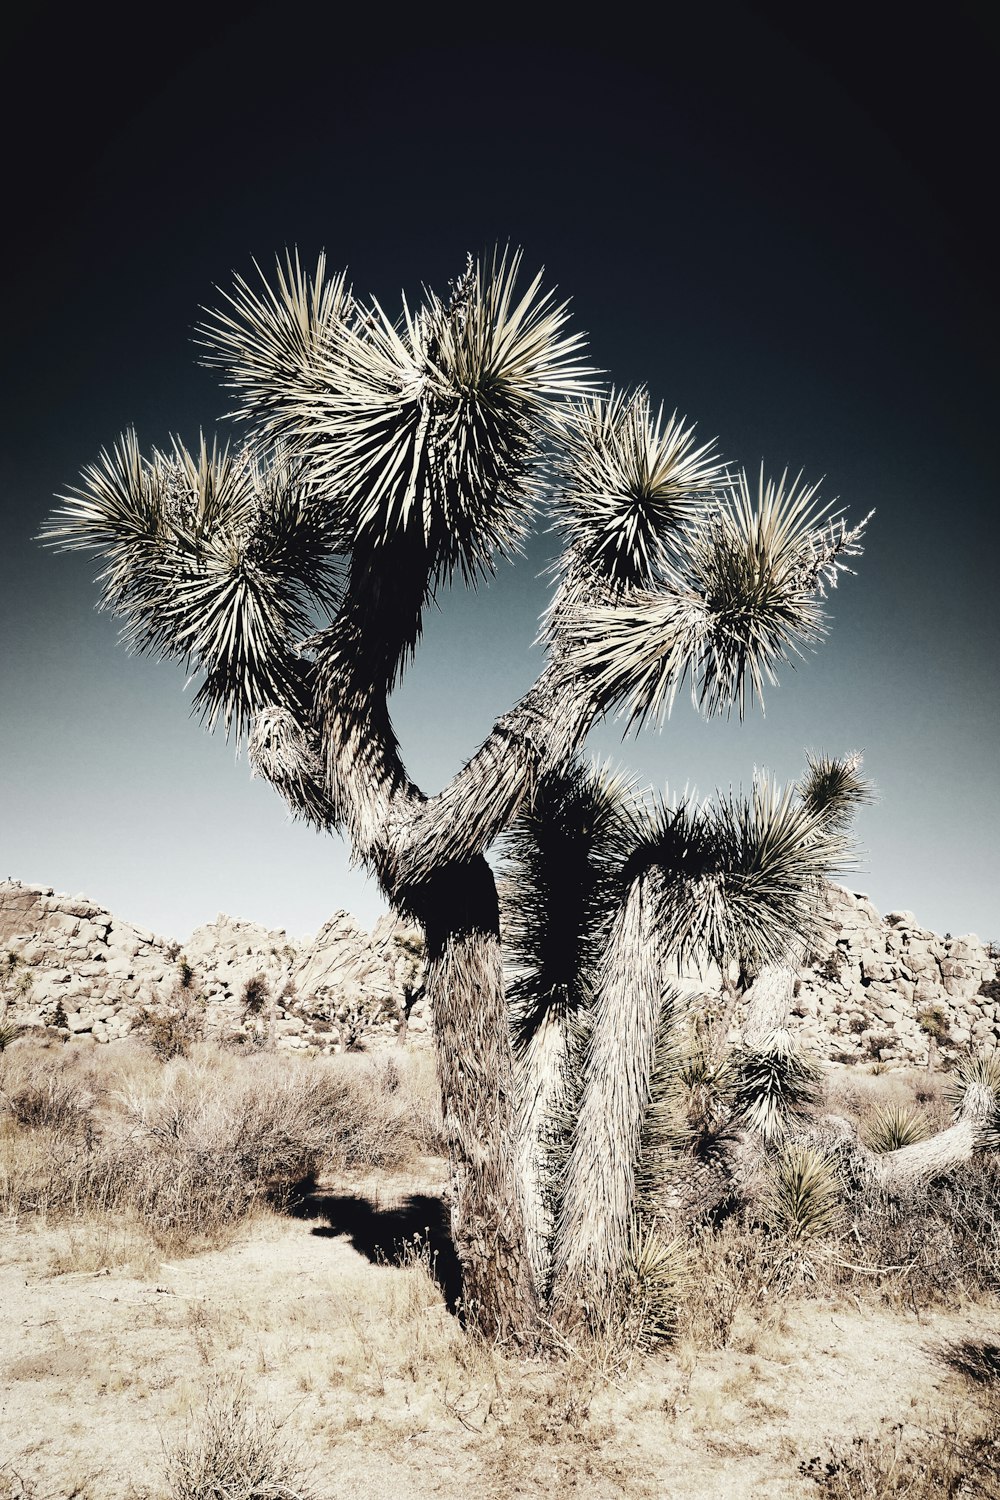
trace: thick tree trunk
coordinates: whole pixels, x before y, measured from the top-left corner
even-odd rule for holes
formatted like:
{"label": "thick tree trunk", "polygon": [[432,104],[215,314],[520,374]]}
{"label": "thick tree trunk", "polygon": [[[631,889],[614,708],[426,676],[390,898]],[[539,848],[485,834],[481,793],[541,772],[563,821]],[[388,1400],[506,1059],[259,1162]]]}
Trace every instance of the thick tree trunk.
{"label": "thick tree trunk", "polygon": [[554,1255],[552,1307],[556,1321],[570,1328],[589,1318],[600,1321],[625,1262],[635,1204],[636,1170],[664,989],[653,925],[655,915],[648,874],[634,881],[613,926],[603,966],[578,1121],[570,1157]]}
{"label": "thick tree trunk", "polygon": [[969,1161],[982,1143],[984,1132],[995,1112],[995,1102],[991,1091],[981,1085],[972,1085],[967,1091],[960,1116],[954,1125],[928,1139],[883,1155],[875,1155],[873,1163],[877,1180],[891,1192],[901,1192],[927,1181]]}
{"label": "thick tree trunk", "polygon": [[463,1274],[463,1301],[466,1318],[486,1337],[498,1341],[519,1340],[530,1334],[537,1321],[537,1297],[528,1253],[515,1162],[515,1104],[512,1054],[502,974],[496,890],[487,861],[480,859],[440,871],[412,904],[426,927],[428,959],[427,988],[433,1008],[437,1063],[452,1171],[452,1231]]}
{"label": "thick tree trunk", "polygon": [[788,965],[769,965],[762,969],[745,995],[746,1012],[743,1030],[743,1046],[760,1049],[772,1033],[786,1028],[796,975],[796,971]]}
{"label": "thick tree trunk", "polygon": [[516,1164],[522,1197],[528,1253],[536,1285],[541,1296],[545,1294],[550,1280],[554,1223],[549,1184],[546,1179],[555,1145],[553,1131],[555,1119],[567,1104],[567,1022],[564,1014],[552,1008],[543,1018],[517,1062],[515,1075],[518,1091]]}

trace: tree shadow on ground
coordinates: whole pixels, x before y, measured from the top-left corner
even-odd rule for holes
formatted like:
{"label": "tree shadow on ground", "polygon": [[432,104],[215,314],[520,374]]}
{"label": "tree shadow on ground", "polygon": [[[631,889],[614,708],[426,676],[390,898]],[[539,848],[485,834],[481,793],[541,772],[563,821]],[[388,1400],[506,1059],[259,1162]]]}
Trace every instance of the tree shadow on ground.
{"label": "tree shadow on ground", "polygon": [[391,1207],[377,1208],[366,1198],[347,1194],[331,1195],[315,1193],[308,1198],[308,1215],[325,1218],[327,1223],[312,1230],[319,1237],[347,1236],[356,1250],[375,1265],[400,1266],[412,1254],[415,1244],[428,1247],[431,1273],[442,1291],[449,1311],[457,1312],[461,1295],[461,1271],[450,1230],[448,1211],[439,1198],[422,1194],[409,1195]]}

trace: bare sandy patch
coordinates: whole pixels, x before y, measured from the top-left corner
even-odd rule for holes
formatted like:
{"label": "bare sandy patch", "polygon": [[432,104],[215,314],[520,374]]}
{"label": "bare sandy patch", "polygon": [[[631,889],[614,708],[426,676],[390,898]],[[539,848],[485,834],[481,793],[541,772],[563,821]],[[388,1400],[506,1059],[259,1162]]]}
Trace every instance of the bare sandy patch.
{"label": "bare sandy patch", "polygon": [[[685,1344],[617,1373],[587,1349],[559,1363],[509,1358],[466,1337],[425,1266],[439,1184],[382,1177],[337,1183],[309,1219],[259,1218],[239,1242],[192,1258],[149,1263],[149,1246],[134,1246],[139,1275],[131,1274],[127,1242],[110,1243],[102,1266],[100,1232],[89,1242],[85,1225],[0,1231],[0,1476],[0,1495],[122,1500],[167,1496],[166,1459],[196,1427],[208,1402],[235,1392],[276,1424],[309,1496],[375,1500],[452,1496],[651,1500],[804,1497],[817,1491],[800,1467],[862,1437],[899,1428],[916,1433],[964,1398],[965,1386],[937,1355],[943,1342],[1000,1337],[1000,1315],[980,1309],[919,1314],[803,1300],[776,1304],[762,1316],[738,1315],[726,1348],[707,1351]],[[379,1263],[405,1240],[404,1265]]]}

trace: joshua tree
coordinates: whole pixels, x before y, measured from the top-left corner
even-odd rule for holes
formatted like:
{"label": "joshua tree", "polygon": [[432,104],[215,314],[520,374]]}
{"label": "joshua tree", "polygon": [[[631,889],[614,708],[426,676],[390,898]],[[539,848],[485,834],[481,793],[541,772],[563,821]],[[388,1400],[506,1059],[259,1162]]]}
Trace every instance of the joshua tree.
{"label": "joshua tree", "polygon": [[[104,559],[102,604],[121,616],[130,645],[185,661],[200,681],[194,703],[209,724],[248,742],[252,769],[272,783],[296,815],[346,837],[396,910],[422,924],[453,1180],[453,1225],[469,1315],[491,1336],[528,1329],[549,1286],[561,1318],[614,1282],[630,1242],[655,1041],[672,996],[666,967],[692,956],[747,959],[759,968],[786,958],[811,918],[819,876],[839,857],[842,841],[807,800],[758,778],[747,801],[728,793],[714,806],[664,803],[637,821],[607,776],[581,788],[570,769],[594,721],[616,710],[631,724],[662,718],[685,685],[702,713],[743,712],[788,657],[823,634],[822,596],[858,549],[861,531],[819,504],[814,486],[735,473],[675,415],[667,419],[644,392],[604,391],[583,361],[582,340],[538,277],[519,289],[520,255],[495,254],[395,321],[319,263],[311,277],[288,255],[270,282],[239,279],[198,332],[208,363],[222,370],[244,433],[236,447],[142,453],[134,432],[100,455],[51,521],[46,537],[64,548],[92,548]],[[564,545],[542,631],[548,652],[539,678],[440,794],[428,798],[407,775],[387,701],[419,642],[423,610],[456,578],[471,587],[517,546],[540,507],[557,523]],[[486,852],[521,817],[538,820],[562,796],[583,820],[578,875],[560,874],[570,924],[586,916],[575,976],[523,972],[514,986],[518,1076],[502,964],[497,886]],[[583,1072],[575,1125],[558,1164],[545,1142],[566,1059]],[[548,923],[555,909],[548,897],[521,922]],[[542,1191],[554,1167],[565,1176],[562,1192]]]}

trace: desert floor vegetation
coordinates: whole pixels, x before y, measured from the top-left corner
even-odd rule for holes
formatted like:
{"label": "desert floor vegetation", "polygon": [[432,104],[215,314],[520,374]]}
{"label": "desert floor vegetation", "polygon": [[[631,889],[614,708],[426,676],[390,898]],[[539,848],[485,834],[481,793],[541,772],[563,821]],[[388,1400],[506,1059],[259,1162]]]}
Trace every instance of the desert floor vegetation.
{"label": "desert floor vegetation", "polygon": [[[463,1326],[457,1265],[447,1231],[445,1147],[430,1056],[405,1050],[327,1058],[233,1053],[203,1045],[166,1062],[138,1043],[109,1048],[45,1047],[20,1041],[0,1057],[0,1369],[0,1500],[261,1500],[265,1497],[397,1496],[758,1497],[997,1496],[993,1446],[1000,1435],[1000,1170],[989,1152],[934,1185],[893,1197],[851,1187],[851,1162],[817,1139],[773,1148],[744,1204],[715,1210],[670,1243],[655,1265],[672,1303],[658,1339],[551,1336],[531,1354],[490,1344]],[[880,1111],[939,1108],[942,1089],[921,1073],[829,1070],[823,1105],[850,1112],[863,1132]]]}

